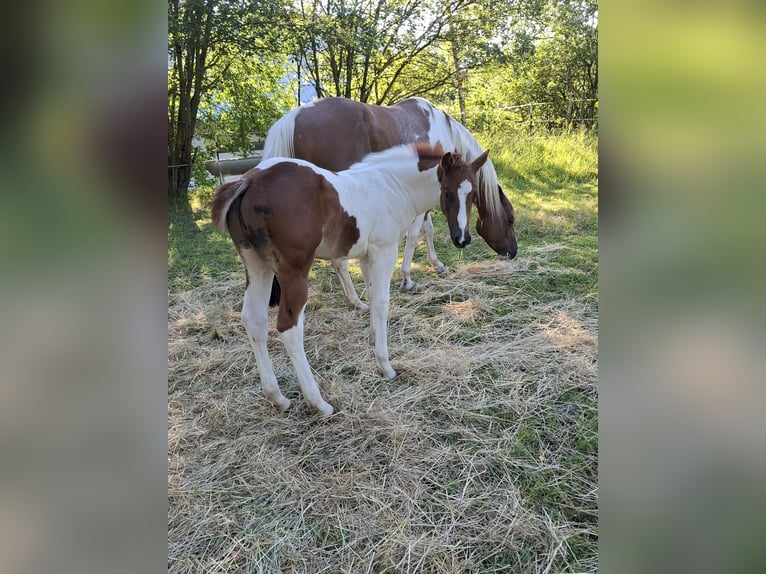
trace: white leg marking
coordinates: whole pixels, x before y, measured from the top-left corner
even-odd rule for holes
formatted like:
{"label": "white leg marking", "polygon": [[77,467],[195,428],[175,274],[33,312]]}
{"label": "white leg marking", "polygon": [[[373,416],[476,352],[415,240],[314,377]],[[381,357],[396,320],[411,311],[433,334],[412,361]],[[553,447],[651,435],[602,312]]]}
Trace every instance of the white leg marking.
{"label": "white leg marking", "polygon": [[364,311],[368,310],[368,305],[362,302],[355,291],[349,271],[349,264],[348,260],[332,260],[332,264],[339,281],[348,306],[353,309]]}
{"label": "white leg marking", "polygon": [[396,262],[398,251],[398,245],[394,244],[375,252],[370,253],[368,261],[370,283],[371,317],[371,328],[374,339],[376,360],[380,369],[388,379],[392,379],[397,375],[390,363],[387,341],[387,324],[390,293],[390,282]]}
{"label": "white leg marking", "polygon": [[434,236],[434,227],[430,212],[426,215],[426,220],[424,224],[428,254],[428,261],[439,271],[444,271],[446,268],[442,262],[440,262],[435,251],[433,240]]}
{"label": "white leg marking", "polygon": [[273,275],[271,271],[255,264],[254,257],[244,257],[250,262],[247,266],[250,282],[245,292],[241,316],[254,352],[265,397],[279,410],[284,411],[290,407],[290,402],[280,391],[267,348],[268,330],[268,302],[270,294]]}
{"label": "white leg marking", "polygon": [[401,290],[411,290],[414,285],[410,277],[411,267],[417,240],[423,223],[423,214],[418,214],[411,224],[407,232],[402,264],[400,270],[400,275],[402,279]]}
{"label": "white leg marking", "polygon": [[468,180],[464,180],[458,188],[459,208],[457,220],[461,230],[461,240],[465,242],[465,239],[468,222],[466,203],[466,199],[472,188],[471,184]]}
{"label": "white leg marking", "polygon": [[302,392],[307,402],[320,412],[324,416],[330,416],[334,411],[332,406],[323,399],[313,375],[304,350],[303,335],[303,328],[305,304],[296,325],[280,334],[280,338],[285,346],[297,375]]}

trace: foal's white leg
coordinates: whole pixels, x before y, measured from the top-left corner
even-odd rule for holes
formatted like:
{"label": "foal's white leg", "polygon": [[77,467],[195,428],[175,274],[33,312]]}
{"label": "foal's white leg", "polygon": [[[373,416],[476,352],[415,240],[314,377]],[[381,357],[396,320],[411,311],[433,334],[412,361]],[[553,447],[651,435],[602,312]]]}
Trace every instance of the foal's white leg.
{"label": "foal's white leg", "polygon": [[323,399],[310,368],[304,349],[304,305],[300,313],[297,323],[280,334],[280,338],[285,346],[294,368],[303,394],[308,403],[320,412],[324,416],[330,416],[334,411],[333,407]]}
{"label": "foal's white leg", "polygon": [[391,380],[397,375],[390,363],[387,341],[387,324],[390,295],[390,283],[398,253],[398,245],[394,245],[370,253],[367,262],[367,273],[369,282],[371,309],[371,328],[375,346],[375,354],[378,365],[385,376]]}
{"label": "foal's white leg", "polygon": [[249,284],[245,292],[241,316],[255,356],[265,397],[279,410],[283,411],[289,408],[291,403],[280,391],[267,348],[268,330],[268,304],[273,276],[273,272],[258,264],[254,255],[243,250],[243,259],[248,270]]}
{"label": "foal's white leg", "polygon": [[400,273],[402,279],[401,290],[410,290],[415,286],[410,278],[411,266],[418,237],[424,221],[424,214],[418,214],[411,224],[407,232],[405,247]]}
{"label": "foal's white leg", "polygon": [[447,268],[438,259],[435,250],[433,241],[434,235],[434,227],[430,212],[427,212],[424,224],[428,254],[428,261],[439,271],[443,271]]}
{"label": "foal's white leg", "polygon": [[341,286],[345,298],[347,303],[350,308],[365,311],[369,308],[367,304],[361,301],[356,292],[349,272],[349,264],[348,260],[332,260],[332,264]]}

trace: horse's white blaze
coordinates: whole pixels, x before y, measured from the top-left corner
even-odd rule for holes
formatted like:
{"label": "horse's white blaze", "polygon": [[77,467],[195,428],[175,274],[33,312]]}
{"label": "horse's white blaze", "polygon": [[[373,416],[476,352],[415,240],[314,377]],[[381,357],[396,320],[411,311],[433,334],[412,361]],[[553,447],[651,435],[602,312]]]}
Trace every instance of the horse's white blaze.
{"label": "horse's white blaze", "polygon": [[472,190],[472,186],[469,180],[465,180],[458,186],[459,208],[457,218],[458,224],[461,230],[461,240],[465,242],[465,236],[467,228],[468,222],[466,203],[466,199],[468,195]]}

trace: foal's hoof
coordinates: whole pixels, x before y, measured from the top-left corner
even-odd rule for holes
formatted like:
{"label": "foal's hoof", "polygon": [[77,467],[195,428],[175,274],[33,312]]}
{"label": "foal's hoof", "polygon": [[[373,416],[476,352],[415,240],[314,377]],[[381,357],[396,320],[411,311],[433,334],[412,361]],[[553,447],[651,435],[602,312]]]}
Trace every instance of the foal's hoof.
{"label": "foal's hoof", "polygon": [[349,305],[352,310],[355,310],[364,312],[369,310],[369,305],[363,302],[359,301],[358,303],[351,305]]}
{"label": "foal's hoof", "polygon": [[397,375],[396,371],[392,368],[391,368],[384,370],[384,375],[387,379],[392,380],[397,376]]}
{"label": "foal's hoof", "polygon": [[400,288],[403,291],[408,291],[413,289],[414,288],[414,284],[411,279],[407,278],[408,279],[403,279]]}
{"label": "foal's hoof", "polygon": [[285,412],[292,407],[291,401],[284,397],[280,397],[272,400],[271,401],[274,407],[280,412]]}
{"label": "foal's hoof", "polygon": [[325,404],[317,407],[317,409],[319,413],[322,417],[329,417],[334,413],[334,409],[329,403],[325,403]]}

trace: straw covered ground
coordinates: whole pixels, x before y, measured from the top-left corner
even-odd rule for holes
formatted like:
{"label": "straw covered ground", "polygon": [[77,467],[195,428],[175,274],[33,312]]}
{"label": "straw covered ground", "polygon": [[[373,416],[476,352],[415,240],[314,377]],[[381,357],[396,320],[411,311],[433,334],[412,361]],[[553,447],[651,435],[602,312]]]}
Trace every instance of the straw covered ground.
{"label": "straw covered ground", "polygon": [[[195,282],[172,275],[169,293],[168,514],[168,564],[170,572],[408,572],[597,572],[597,276],[592,253],[584,258],[575,238],[522,247],[514,262],[498,262],[476,236],[476,242],[461,254],[441,239],[436,248],[450,269],[440,276],[424,263],[414,265],[415,292],[401,293],[393,282],[388,334],[392,361],[399,374],[392,382],[382,379],[375,367],[367,313],[348,310],[328,264],[315,262],[307,310],[305,348],[323,395],[337,410],[330,419],[321,419],[305,404],[287,357],[273,327],[269,348],[280,384],[294,407],[280,414],[263,398],[255,361],[240,320],[244,273],[230,264]],[[528,231],[565,216],[595,235],[594,218],[539,207]],[[218,242],[202,209],[193,216],[212,253]],[[594,189],[580,187],[587,210],[595,213]]]}

